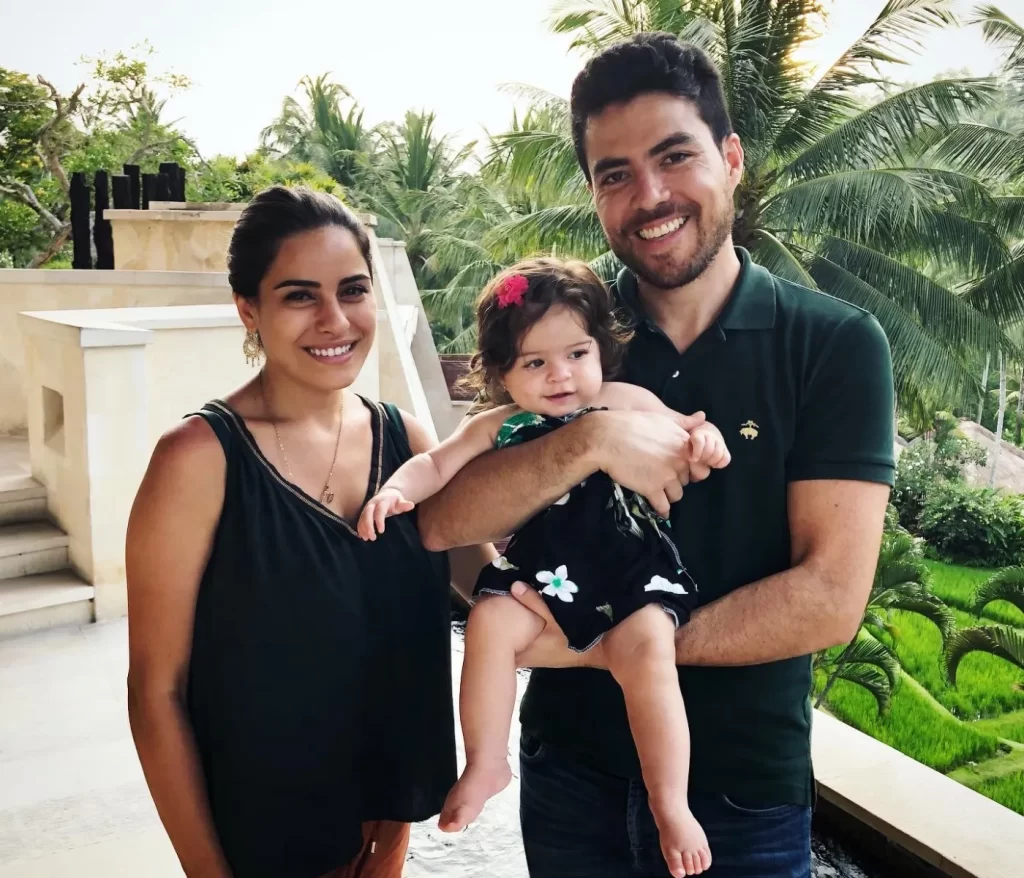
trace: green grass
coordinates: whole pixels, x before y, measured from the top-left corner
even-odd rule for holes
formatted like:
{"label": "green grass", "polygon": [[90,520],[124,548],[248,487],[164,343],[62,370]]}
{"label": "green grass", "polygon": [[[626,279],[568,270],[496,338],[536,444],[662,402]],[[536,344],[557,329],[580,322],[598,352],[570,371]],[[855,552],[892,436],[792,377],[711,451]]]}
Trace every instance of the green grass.
{"label": "green grass", "polygon": [[1024,744],[1024,711],[1016,711],[999,717],[972,722],[973,727],[986,733],[995,735],[1002,738]]}
{"label": "green grass", "polygon": [[[968,613],[972,611],[974,594],[979,586],[992,576],[995,570],[964,567],[935,561],[925,561],[932,574],[932,590],[940,598],[949,605]],[[1012,605],[1004,601],[989,604],[982,615],[984,620],[1024,627],[1024,614]]]}
{"label": "green grass", "polygon": [[844,681],[838,681],[831,691],[827,707],[837,718],[932,768],[946,773],[970,761],[979,762],[994,756],[998,749],[997,737],[960,722],[940,710],[918,691],[903,682],[894,694],[888,713],[882,717],[877,716],[876,702],[864,689]]}
{"label": "green grass", "polygon": [[[1024,692],[1019,688],[1024,681],[1024,673],[1009,662],[985,653],[973,653],[964,658],[958,669],[956,689],[949,686],[942,664],[942,641],[936,625],[914,613],[895,612],[892,619],[898,633],[895,642],[896,652],[904,669],[947,709],[960,718],[969,721],[984,718],[994,718],[1009,712],[1024,710]],[[959,610],[954,610],[957,626],[961,628],[983,624],[983,620]]]}
{"label": "green grass", "polygon": [[976,787],[976,791],[1018,813],[1024,815],[1024,771],[985,781]]}

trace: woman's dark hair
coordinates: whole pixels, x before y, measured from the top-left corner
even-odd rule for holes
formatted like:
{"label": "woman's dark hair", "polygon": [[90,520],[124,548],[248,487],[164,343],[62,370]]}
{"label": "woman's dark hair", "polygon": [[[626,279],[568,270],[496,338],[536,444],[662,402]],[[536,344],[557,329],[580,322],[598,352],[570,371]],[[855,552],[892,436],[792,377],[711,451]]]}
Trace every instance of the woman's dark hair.
{"label": "woman's dark hair", "polygon": [[[477,407],[490,407],[511,402],[501,382],[502,376],[510,370],[519,356],[521,341],[526,333],[552,306],[563,305],[580,317],[585,331],[597,341],[604,377],[608,379],[614,378],[621,367],[625,346],[632,334],[616,317],[611,296],[606,286],[587,264],[580,261],[549,258],[534,258],[522,261],[495,276],[481,293],[476,305],[478,350],[471,360],[470,370],[460,382],[478,392]],[[497,294],[508,279],[518,275],[526,278],[527,286],[521,303],[500,307]]]}
{"label": "woman's dark hair", "polygon": [[638,34],[627,40],[611,46],[590,60],[574,81],[570,101],[573,141],[579,163],[587,180],[591,180],[584,145],[584,137],[588,120],[612,104],[628,102],[642,94],[664,93],[688,99],[694,103],[700,116],[719,145],[733,131],[718,70],[711,60],[702,50],[667,33],[656,32]]}
{"label": "woman's dark hair", "polygon": [[227,267],[230,288],[245,299],[257,299],[260,284],[274,260],[283,241],[293,235],[334,225],[346,229],[355,237],[372,277],[372,267],[369,237],[364,227],[352,212],[335,196],[303,187],[273,186],[258,193],[243,210],[234,228],[228,249]]}

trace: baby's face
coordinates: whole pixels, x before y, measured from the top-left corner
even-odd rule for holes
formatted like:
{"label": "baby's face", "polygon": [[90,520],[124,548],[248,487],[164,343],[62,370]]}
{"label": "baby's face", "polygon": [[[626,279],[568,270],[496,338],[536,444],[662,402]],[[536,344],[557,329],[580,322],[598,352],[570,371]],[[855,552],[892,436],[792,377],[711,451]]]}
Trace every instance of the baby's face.
{"label": "baby's face", "polygon": [[519,357],[503,378],[506,389],[515,403],[525,410],[544,415],[561,416],[591,404],[596,400],[603,382],[603,373],[598,342],[586,332],[580,316],[562,304],[552,307],[529,329],[521,340]]}

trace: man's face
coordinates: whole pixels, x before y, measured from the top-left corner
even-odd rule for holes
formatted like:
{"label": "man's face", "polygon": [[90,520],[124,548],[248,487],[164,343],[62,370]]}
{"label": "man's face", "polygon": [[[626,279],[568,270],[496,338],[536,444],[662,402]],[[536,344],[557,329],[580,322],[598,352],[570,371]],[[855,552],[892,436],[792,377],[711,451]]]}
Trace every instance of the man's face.
{"label": "man's face", "polygon": [[628,102],[611,105],[588,120],[584,141],[596,210],[613,252],[641,279],[659,289],[674,289],[692,282],[709,266],[731,233],[734,214],[733,194],[742,174],[743,152],[738,137],[731,135],[719,145],[691,101],[664,93],[643,94]]}

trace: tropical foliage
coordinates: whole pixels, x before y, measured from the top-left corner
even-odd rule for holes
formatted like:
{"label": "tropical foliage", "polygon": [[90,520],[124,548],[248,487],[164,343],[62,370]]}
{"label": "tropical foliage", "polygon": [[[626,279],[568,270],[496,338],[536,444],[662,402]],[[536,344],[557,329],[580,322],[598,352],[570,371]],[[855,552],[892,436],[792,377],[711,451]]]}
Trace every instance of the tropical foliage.
{"label": "tropical foliage", "polygon": [[944,639],[951,633],[955,625],[953,613],[930,589],[928,568],[924,563],[920,543],[896,524],[894,511],[890,510],[887,529],[883,535],[881,549],[872,587],[861,625],[855,638],[844,648],[819,654],[815,660],[815,670],[825,675],[825,681],[816,699],[815,706],[823,706],[837,680],[845,680],[866,689],[875,699],[879,712],[887,711],[900,676],[900,663],[892,648],[886,641],[898,637],[898,630],[893,623],[894,612],[916,613],[934,624]]}

